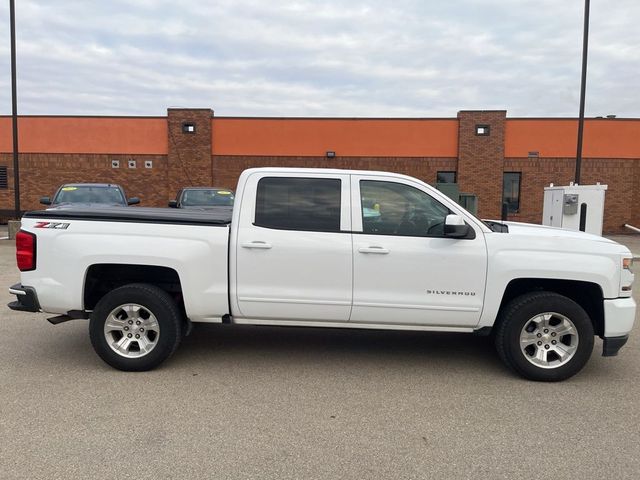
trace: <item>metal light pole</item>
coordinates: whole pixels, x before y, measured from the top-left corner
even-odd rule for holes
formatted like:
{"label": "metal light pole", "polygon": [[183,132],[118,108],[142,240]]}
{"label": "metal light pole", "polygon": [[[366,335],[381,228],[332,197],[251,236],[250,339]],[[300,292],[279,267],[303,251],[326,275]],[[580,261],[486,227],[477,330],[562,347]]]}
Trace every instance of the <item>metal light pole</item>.
{"label": "metal light pole", "polygon": [[575,183],[579,184],[580,180],[582,157],[583,136],[584,124],[585,96],[586,86],[587,60],[589,23],[589,18],[590,0],[585,0],[584,21],[583,41],[582,64],[581,90],[580,99],[580,107],[578,128],[577,147],[576,162]]}
{"label": "metal light pole", "polygon": [[10,0],[10,25],[11,47],[11,70],[12,92],[12,120],[13,142],[13,159],[14,181],[14,190],[15,198],[14,202],[15,218],[20,219],[20,199],[19,176],[18,140],[17,94],[16,65],[15,19],[15,5],[14,0]]}

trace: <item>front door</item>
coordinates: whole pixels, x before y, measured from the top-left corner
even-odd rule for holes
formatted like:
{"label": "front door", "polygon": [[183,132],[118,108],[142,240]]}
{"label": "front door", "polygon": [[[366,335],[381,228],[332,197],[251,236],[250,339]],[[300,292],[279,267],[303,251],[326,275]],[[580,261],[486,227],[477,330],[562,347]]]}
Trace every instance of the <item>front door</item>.
{"label": "front door", "polygon": [[350,321],[362,323],[389,323],[407,325],[452,326],[468,327],[478,324],[483,303],[487,265],[487,257],[484,235],[477,227],[475,238],[461,239],[445,238],[444,233],[445,216],[453,212],[430,194],[425,186],[410,180],[371,176],[352,176],[354,282],[353,305]]}
{"label": "front door", "polygon": [[[352,248],[350,216],[350,191],[349,176],[338,174],[334,176],[306,174],[296,177],[292,175],[256,172],[248,178],[244,191],[251,199],[242,199],[236,248],[237,264],[235,283],[237,304],[242,317],[251,319],[309,321],[330,321],[345,322],[349,319],[352,297]],[[246,192],[256,192],[255,198]]]}

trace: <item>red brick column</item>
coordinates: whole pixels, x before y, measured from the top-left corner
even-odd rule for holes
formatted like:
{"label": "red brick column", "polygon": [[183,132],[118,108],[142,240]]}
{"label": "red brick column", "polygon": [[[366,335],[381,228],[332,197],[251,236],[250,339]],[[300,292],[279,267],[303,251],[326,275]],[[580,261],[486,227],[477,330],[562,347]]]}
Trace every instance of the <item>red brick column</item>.
{"label": "red brick column", "polygon": [[[458,116],[459,121],[458,150],[458,181],[461,192],[478,194],[478,213],[481,218],[500,219],[501,214],[503,169],[504,163],[504,138],[506,111],[459,111]],[[489,126],[489,134],[485,136],[476,134],[476,126]]]}
{"label": "red brick column", "polygon": [[211,119],[214,112],[210,109],[179,109],[169,108],[168,113],[168,160],[167,177],[168,199],[173,198],[180,188],[191,186],[212,186],[212,172]]}

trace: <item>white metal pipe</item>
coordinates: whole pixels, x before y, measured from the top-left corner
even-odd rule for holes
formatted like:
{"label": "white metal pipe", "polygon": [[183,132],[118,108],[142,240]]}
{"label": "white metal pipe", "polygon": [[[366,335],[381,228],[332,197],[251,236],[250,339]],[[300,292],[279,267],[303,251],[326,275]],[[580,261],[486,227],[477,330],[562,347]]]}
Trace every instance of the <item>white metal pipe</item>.
{"label": "white metal pipe", "polygon": [[638,233],[640,233],[640,228],[638,228],[628,224],[624,224],[624,227],[628,228]]}

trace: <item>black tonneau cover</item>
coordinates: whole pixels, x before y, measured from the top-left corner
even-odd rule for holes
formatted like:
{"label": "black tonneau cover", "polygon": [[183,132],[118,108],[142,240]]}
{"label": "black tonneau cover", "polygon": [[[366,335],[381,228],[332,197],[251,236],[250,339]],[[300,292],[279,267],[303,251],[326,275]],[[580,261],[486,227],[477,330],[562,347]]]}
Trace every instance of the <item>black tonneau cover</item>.
{"label": "black tonneau cover", "polygon": [[221,207],[204,211],[188,209],[136,207],[94,207],[90,208],[68,207],[60,207],[51,209],[27,212],[23,214],[25,218],[36,218],[46,220],[72,220],[118,222],[166,224],[193,225],[224,226],[231,223],[232,207]]}

